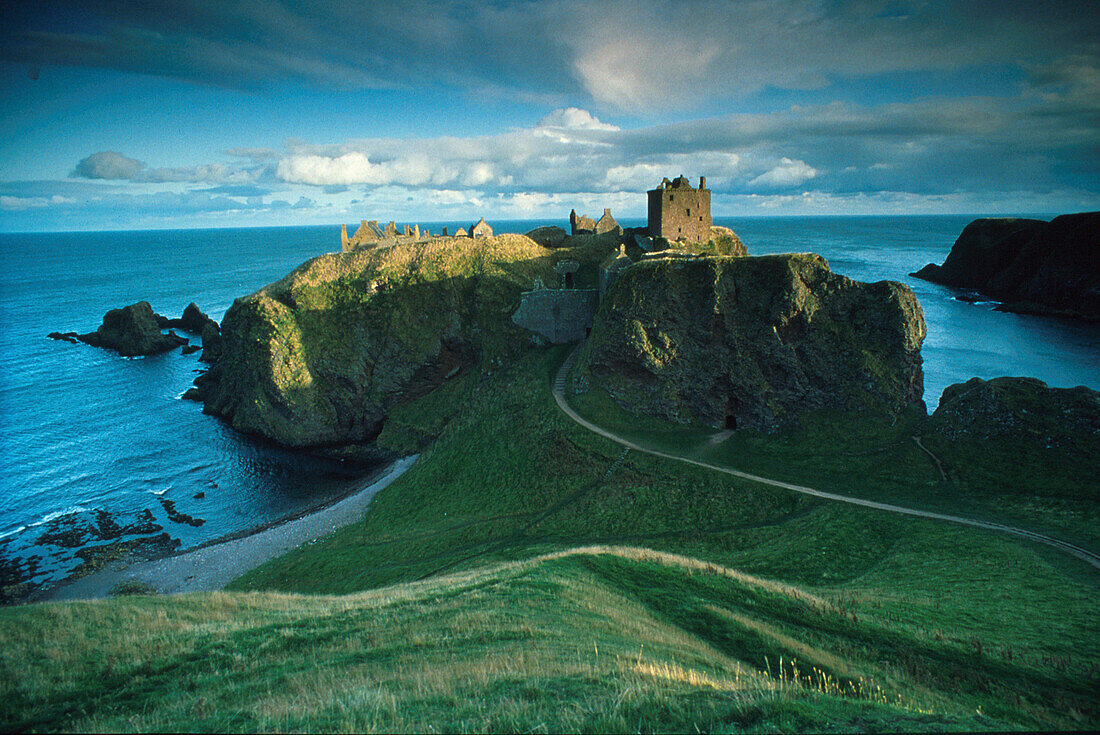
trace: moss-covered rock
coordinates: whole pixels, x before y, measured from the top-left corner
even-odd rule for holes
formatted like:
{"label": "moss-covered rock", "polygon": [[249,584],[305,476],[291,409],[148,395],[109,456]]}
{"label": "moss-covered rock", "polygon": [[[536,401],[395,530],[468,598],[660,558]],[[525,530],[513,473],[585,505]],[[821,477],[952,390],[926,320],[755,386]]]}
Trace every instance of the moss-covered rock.
{"label": "moss-covered rock", "polygon": [[748,252],[746,247],[733,230],[720,226],[711,226],[710,237],[706,243],[701,243],[696,246],[698,252],[718,255],[737,256],[747,256]]}
{"label": "moss-covered rock", "polygon": [[311,260],[281,280],[235,302],[223,318],[220,355],[209,373],[198,382],[206,411],[223,417],[238,431],[260,435],[287,446],[309,448],[369,447],[381,431],[389,411],[403,402],[421,396],[476,364],[489,371],[529,344],[528,333],[510,321],[522,291],[530,289],[537,276],[549,283],[554,276],[553,263],[564,257],[587,263],[606,255],[606,248],[546,249],[521,234],[485,238],[442,238],[325,255]]}
{"label": "moss-covered rock", "polygon": [[1075,538],[1082,542],[1095,541],[1100,497],[1100,486],[1095,479],[1100,475],[1100,393],[1085,387],[1053,388],[1034,378],[1001,377],[988,380],[973,378],[964,383],[948,386],[924,429],[923,441],[943,462],[950,478],[958,485],[959,491],[974,497],[1009,495],[1028,496],[1030,521],[1042,521],[1044,515],[1055,514],[1059,523],[1080,524]]}
{"label": "moss-covered rock", "polygon": [[822,408],[895,410],[922,402],[923,388],[920,347],[925,335],[924,316],[912,291],[897,282],[859,283],[831,272],[821,256],[805,254],[757,257],[665,258],[643,261],[623,271],[608,292],[596,316],[591,335],[572,374],[576,390],[599,386],[629,411],[678,422],[768,430],[794,421],[803,411]]}

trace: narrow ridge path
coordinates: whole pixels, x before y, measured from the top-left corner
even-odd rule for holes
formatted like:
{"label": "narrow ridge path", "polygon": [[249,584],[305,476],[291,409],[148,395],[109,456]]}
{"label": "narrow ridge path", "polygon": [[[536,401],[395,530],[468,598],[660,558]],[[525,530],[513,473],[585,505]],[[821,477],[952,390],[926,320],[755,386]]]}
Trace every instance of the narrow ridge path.
{"label": "narrow ridge path", "polygon": [[553,386],[553,396],[559,408],[571,419],[585,428],[616,443],[636,451],[701,467],[754,482],[829,500],[900,514],[942,521],[1010,534],[1053,547],[1084,561],[1095,568],[1100,569],[1100,556],[1080,547],[1058,539],[1011,526],[929,511],[916,509],[817,490],[812,488],[764,477],[682,456],[644,447],[587,421],[569,406],[564,397],[567,375],[579,356],[581,346],[577,346],[568,356],[557,373]]}

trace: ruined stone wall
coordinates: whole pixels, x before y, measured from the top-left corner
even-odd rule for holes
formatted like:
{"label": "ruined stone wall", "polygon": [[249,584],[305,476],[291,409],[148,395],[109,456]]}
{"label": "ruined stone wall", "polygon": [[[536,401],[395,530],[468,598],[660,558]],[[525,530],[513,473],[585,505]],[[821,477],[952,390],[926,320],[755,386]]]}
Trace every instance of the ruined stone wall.
{"label": "ruined stone wall", "polygon": [[598,292],[594,289],[539,289],[521,294],[520,306],[512,317],[514,323],[539,334],[552,343],[560,344],[578,341],[585,338],[590,327],[598,304]]}
{"label": "ruined stone wall", "polygon": [[712,222],[710,204],[710,190],[704,188],[696,189],[688,187],[662,187],[647,192],[649,234],[653,237],[663,237],[671,240],[684,239],[701,242],[709,238]]}

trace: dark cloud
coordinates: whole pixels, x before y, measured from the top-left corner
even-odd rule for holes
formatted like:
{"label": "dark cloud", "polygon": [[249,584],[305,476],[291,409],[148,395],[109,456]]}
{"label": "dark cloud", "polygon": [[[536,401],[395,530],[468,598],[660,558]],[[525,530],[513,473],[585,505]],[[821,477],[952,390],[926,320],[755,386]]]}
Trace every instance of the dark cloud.
{"label": "dark cloud", "polygon": [[600,108],[644,112],[674,108],[769,88],[802,90],[826,87],[831,79],[911,71],[943,71],[1009,65],[1039,68],[1071,56],[1096,56],[1100,26],[1100,8],[1094,0],[1037,3],[1020,0],[926,1],[919,2],[787,0],[741,3],[694,0],[501,2],[486,0],[409,1],[395,13],[392,4],[318,0],[309,3],[256,0],[243,4],[202,0],[38,0],[35,13],[19,12],[0,31],[0,58],[30,63],[100,67],[241,88],[287,80],[339,87],[380,88],[433,84],[484,94],[507,94],[523,99],[579,100]]}
{"label": "dark cloud", "polygon": [[215,163],[178,167],[148,168],[145,163],[113,151],[106,151],[91,154],[77,163],[72,176],[89,179],[123,180],[144,183],[206,183],[221,184],[227,187],[246,187],[241,190],[249,192],[238,196],[253,196],[258,189],[246,188],[254,182],[274,181],[274,168],[269,165],[237,166]]}
{"label": "dark cloud", "polygon": [[104,151],[89,155],[77,164],[72,174],[77,177],[90,179],[127,180],[136,178],[146,166],[143,162],[125,156],[115,151]]}

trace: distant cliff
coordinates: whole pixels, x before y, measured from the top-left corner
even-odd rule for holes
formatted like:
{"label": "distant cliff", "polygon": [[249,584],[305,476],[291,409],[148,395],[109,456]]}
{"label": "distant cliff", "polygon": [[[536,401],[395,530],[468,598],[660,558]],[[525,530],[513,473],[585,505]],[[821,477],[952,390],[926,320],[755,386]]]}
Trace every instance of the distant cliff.
{"label": "distant cliff", "polygon": [[820,408],[893,410],[922,402],[923,388],[920,347],[925,335],[924,316],[913,293],[901,284],[890,282],[863,284],[831,272],[821,256],[805,254],[756,257],[716,257],[647,260],[622,271],[599,310],[589,339],[572,374],[575,388],[600,387],[628,411],[684,423],[694,422],[717,427],[771,429],[792,422],[804,411]]}
{"label": "distant cliff", "polygon": [[960,235],[942,266],[929,264],[912,275],[926,280],[976,291],[1003,302],[1001,308],[1007,311],[1062,315],[1100,321],[1100,212],[1059,216],[1050,222],[1027,219],[979,219],[969,224]]}

